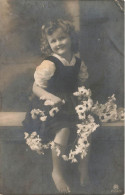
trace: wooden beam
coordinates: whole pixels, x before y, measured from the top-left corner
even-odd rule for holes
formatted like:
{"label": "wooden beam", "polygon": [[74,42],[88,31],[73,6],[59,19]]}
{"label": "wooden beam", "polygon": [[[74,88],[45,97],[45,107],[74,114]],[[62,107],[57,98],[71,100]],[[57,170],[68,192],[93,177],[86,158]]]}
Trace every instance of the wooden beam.
{"label": "wooden beam", "polygon": [[26,113],[24,112],[0,112],[0,126],[22,126],[22,121],[24,120],[25,116]]}
{"label": "wooden beam", "polygon": [[[24,112],[0,112],[0,126],[9,126],[7,127],[12,126],[22,126],[22,121],[24,120],[26,113]],[[124,121],[115,121],[117,122],[103,123],[102,122],[102,126],[113,127],[113,126],[115,127],[124,126]]]}

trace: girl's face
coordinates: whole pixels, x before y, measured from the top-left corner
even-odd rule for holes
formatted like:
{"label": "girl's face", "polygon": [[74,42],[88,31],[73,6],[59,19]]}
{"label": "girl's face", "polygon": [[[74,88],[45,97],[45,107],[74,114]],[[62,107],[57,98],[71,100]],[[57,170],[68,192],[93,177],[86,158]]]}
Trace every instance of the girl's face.
{"label": "girl's face", "polygon": [[63,57],[68,54],[71,53],[71,39],[69,35],[63,31],[64,30],[60,27],[61,28],[56,29],[53,33],[52,35],[47,35],[47,38],[50,46],[53,52]]}

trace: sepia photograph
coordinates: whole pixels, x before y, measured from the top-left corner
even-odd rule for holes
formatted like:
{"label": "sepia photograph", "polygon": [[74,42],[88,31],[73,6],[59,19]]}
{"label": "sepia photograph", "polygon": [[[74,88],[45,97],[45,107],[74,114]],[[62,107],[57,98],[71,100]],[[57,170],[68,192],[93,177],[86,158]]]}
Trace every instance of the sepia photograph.
{"label": "sepia photograph", "polygon": [[0,0],[0,16],[1,20],[0,25],[0,195],[57,195],[61,194],[96,195],[124,195],[124,118],[125,114],[124,103],[124,0]]}

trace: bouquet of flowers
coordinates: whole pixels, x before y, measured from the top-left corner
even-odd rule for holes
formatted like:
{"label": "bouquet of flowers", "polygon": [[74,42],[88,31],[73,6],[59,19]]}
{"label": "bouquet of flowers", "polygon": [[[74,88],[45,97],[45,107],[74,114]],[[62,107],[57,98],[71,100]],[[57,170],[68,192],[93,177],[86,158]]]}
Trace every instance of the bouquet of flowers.
{"label": "bouquet of flowers", "polygon": [[[39,137],[36,132],[33,132],[30,136],[29,134],[25,132],[25,136],[26,142],[30,147],[31,149],[36,151],[40,154],[44,154],[44,149],[52,148],[55,147],[58,156],[62,156],[62,158],[66,161],[70,161],[73,163],[77,162],[77,158],[75,158],[79,155],[82,159],[87,155],[88,148],[90,144],[88,141],[88,137],[101,125],[95,123],[95,117],[93,116],[97,115],[101,123],[102,122],[109,122],[120,120],[124,120],[124,110],[119,110],[118,112],[117,106],[115,102],[116,100],[114,94],[110,97],[108,97],[108,101],[104,104],[99,104],[98,100],[94,105],[94,103],[91,97],[91,90],[87,89],[83,86],[79,87],[77,92],[73,93],[73,95],[77,97],[79,102],[75,109],[79,119],[79,124],[76,124],[77,130],[77,137],[75,141],[75,145],[74,149],[75,150],[71,149],[68,155],[62,155],[60,150],[58,146],[57,146],[52,142],[47,143],[49,144],[42,144],[42,140]],[[34,119],[39,116],[40,121],[44,121],[48,118],[47,117],[43,111],[38,109],[35,109],[31,111],[31,115],[33,119]],[[54,107],[54,104],[48,100],[43,104],[47,105],[51,105],[52,107],[50,111],[49,110],[49,114],[52,118],[59,111],[59,107]],[[65,103],[64,99],[62,103]]]}

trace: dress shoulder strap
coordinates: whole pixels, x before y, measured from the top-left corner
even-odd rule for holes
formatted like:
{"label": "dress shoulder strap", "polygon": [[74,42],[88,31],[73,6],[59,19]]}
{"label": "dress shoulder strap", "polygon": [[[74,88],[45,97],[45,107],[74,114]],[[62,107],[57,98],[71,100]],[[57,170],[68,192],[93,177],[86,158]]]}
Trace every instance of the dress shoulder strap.
{"label": "dress shoulder strap", "polygon": [[44,59],[47,60],[52,61],[55,65],[56,67],[57,65],[58,64],[62,64],[62,63],[59,59],[54,56],[49,56],[46,58]]}
{"label": "dress shoulder strap", "polygon": [[[63,64],[59,59],[54,56],[47,56],[49,57],[45,58],[45,60],[49,60],[53,62],[55,65],[57,70],[58,68],[58,67],[63,65]],[[74,66],[77,72],[81,71],[80,70],[81,64],[81,59],[75,56],[76,60],[76,62]]]}

